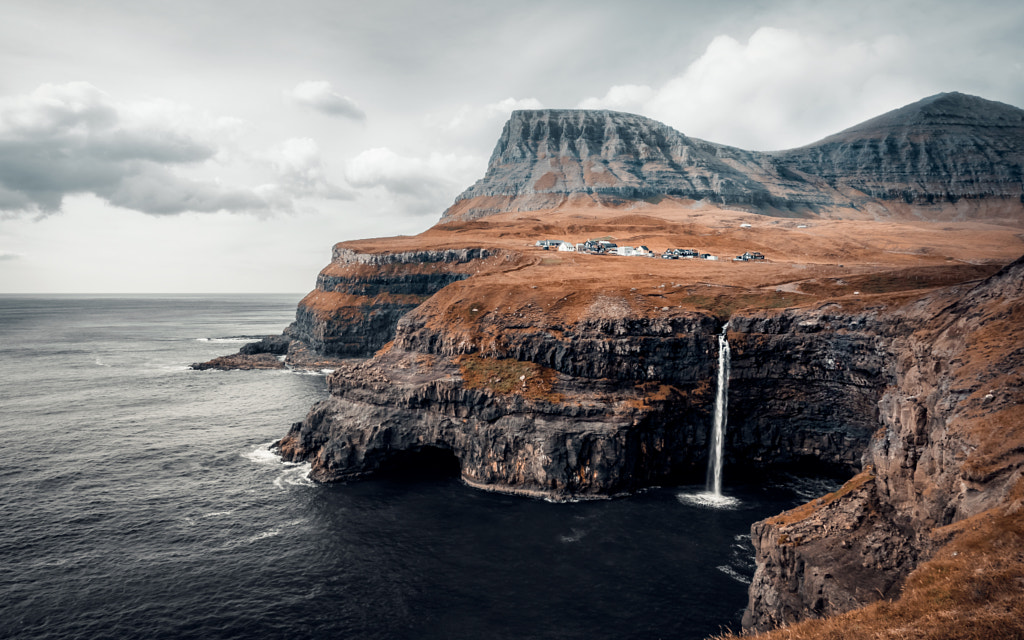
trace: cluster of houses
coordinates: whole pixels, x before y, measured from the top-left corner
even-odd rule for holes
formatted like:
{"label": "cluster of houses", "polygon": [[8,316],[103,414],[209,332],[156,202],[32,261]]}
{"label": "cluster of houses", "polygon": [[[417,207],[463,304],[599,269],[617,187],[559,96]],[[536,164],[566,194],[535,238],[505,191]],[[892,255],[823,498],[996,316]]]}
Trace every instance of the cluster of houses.
{"label": "cluster of houses", "polygon": [[741,255],[735,257],[733,261],[740,261],[744,262],[749,261],[763,261],[767,258],[760,252],[752,252],[748,251]]}
{"label": "cluster of houses", "polygon": [[[717,256],[707,253],[702,253],[694,249],[667,249],[659,255],[642,244],[636,247],[626,246],[619,246],[607,239],[593,239],[580,243],[574,243],[558,240],[538,240],[535,245],[545,250],[555,250],[565,252],[574,252],[595,255],[613,255],[633,257],[644,257],[668,259],[689,259],[718,260]],[[762,261],[766,258],[762,253],[749,251],[733,259],[736,261]]]}

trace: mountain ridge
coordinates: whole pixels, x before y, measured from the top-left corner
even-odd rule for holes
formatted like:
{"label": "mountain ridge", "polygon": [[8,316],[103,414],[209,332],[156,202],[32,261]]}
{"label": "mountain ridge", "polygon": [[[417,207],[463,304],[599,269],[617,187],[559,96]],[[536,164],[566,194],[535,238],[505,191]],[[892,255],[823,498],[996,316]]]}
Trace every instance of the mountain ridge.
{"label": "mountain ridge", "polygon": [[[801,148],[769,152],[751,151],[694,138],[650,118],[621,111],[561,109],[521,110],[512,112],[493,151],[484,177],[465,190],[443,214],[441,221],[468,220],[504,212],[551,209],[570,204],[630,206],[667,198],[710,202],[720,206],[784,217],[962,219],[1024,219],[1024,109],[956,92],[935,95],[868,120]],[[966,207],[959,202],[977,203]]]}

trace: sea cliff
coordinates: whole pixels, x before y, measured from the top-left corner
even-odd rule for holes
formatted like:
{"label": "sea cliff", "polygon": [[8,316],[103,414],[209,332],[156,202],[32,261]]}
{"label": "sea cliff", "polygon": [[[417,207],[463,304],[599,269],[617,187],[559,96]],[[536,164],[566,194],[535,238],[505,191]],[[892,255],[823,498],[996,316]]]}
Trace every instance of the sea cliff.
{"label": "sea cliff", "polygon": [[[725,454],[726,473],[757,478],[772,468],[823,471],[850,478],[842,489],[751,527],[757,564],[743,626],[757,632],[886,602],[927,581],[932,561],[967,541],[967,522],[1024,519],[1024,412],[1024,262],[1022,185],[1024,110],[959,94],[939,94],[797,150],[759,154],[696,140],[643,117],[604,111],[545,110],[513,113],[496,147],[486,175],[456,200],[439,224],[419,236],[340,243],[283,336],[238,355],[268,362],[285,348],[285,365],[330,367],[329,393],[275,445],[285,460],[310,462],[316,481],[350,480],[396,469],[426,466],[456,475],[474,487],[559,501],[611,496],[655,485],[696,481],[705,474],[717,371],[717,337],[724,327],[732,352]],[[535,240],[601,238],[658,248],[700,246],[727,256],[757,250],[766,260],[667,261],[542,250]]]}

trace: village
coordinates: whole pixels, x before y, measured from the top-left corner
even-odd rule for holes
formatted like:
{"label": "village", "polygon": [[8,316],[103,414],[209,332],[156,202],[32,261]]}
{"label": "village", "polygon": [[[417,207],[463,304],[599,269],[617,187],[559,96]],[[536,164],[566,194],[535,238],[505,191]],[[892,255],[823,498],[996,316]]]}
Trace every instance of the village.
{"label": "village", "polygon": [[[695,249],[680,249],[668,248],[660,254],[643,245],[635,246],[619,246],[611,241],[611,238],[598,238],[579,243],[573,243],[566,241],[549,239],[545,240],[538,240],[534,245],[544,250],[551,250],[599,255],[672,259],[698,259],[714,261],[720,260],[718,256],[708,253],[702,253]],[[756,251],[747,251],[740,255],[733,257],[734,262],[766,261],[766,257],[763,253]]]}

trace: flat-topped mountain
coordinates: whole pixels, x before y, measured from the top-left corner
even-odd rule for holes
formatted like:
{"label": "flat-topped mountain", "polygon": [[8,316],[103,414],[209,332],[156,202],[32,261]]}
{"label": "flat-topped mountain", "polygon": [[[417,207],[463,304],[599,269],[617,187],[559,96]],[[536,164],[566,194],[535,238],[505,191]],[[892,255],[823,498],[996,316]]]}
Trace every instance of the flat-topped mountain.
{"label": "flat-topped mountain", "polygon": [[611,111],[569,110],[515,111],[506,124],[492,155],[485,177],[461,194],[443,217],[469,219],[506,211],[547,209],[572,200],[612,205],[671,196],[753,207],[783,207],[797,211],[833,203],[833,199],[800,179],[794,180],[782,174],[770,156],[691,138],[659,122],[639,115]]}
{"label": "flat-topped mountain", "polygon": [[627,206],[669,198],[698,201],[770,215],[859,219],[885,217],[943,220],[964,218],[1021,220],[1024,210],[1024,109],[963,94],[951,93],[933,96],[873,119],[802,148],[768,153],[749,151],[692,138],[647,117],[612,111],[572,110],[515,111],[503,129],[484,177],[459,196],[441,220],[472,219],[497,213],[584,205]]}

